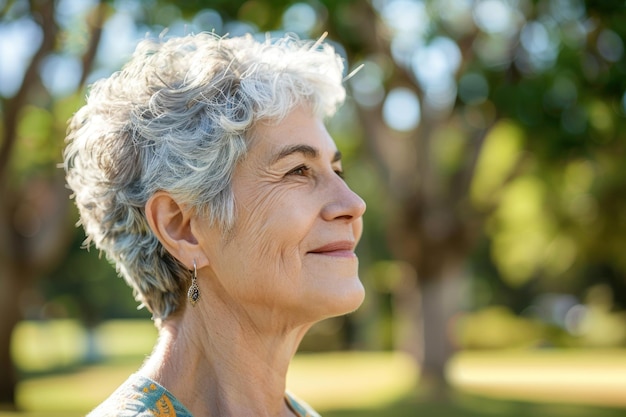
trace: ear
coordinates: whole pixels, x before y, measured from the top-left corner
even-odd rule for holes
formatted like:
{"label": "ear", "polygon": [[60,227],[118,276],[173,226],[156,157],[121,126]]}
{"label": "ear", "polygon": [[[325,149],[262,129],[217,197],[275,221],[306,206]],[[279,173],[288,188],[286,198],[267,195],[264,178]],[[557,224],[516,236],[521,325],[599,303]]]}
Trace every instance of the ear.
{"label": "ear", "polygon": [[159,191],[152,196],[146,203],[145,208],[145,212],[148,223],[152,231],[167,251],[178,260],[192,270],[194,259],[199,266],[208,264],[208,261],[198,242],[198,239],[194,236],[191,224],[192,211],[178,203],[170,194],[164,191]]}

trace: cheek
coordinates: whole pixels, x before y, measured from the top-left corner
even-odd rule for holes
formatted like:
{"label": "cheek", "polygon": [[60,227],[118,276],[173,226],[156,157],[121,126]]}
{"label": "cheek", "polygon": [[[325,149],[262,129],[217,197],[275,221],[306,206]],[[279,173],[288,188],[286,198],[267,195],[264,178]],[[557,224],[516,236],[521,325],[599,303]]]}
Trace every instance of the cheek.
{"label": "cheek", "polygon": [[267,271],[280,272],[287,272],[286,269],[298,267],[292,263],[297,259],[299,263],[300,244],[305,237],[309,228],[311,216],[303,210],[302,204],[296,206],[294,199],[289,197],[288,193],[283,190],[276,190],[271,187],[258,187],[254,190],[246,190],[245,198],[238,202],[235,226],[235,240],[242,244],[242,261],[247,263],[254,260],[254,264],[264,263]]}

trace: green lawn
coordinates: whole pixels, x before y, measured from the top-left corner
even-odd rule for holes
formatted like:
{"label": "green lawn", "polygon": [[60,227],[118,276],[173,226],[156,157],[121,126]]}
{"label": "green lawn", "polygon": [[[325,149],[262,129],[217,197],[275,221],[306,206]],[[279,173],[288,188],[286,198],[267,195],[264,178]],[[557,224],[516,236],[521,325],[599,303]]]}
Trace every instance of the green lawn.
{"label": "green lawn", "polygon": [[[518,392],[512,389],[490,391],[489,384],[470,386],[457,382],[462,388],[452,392],[447,402],[428,399],[426,384],[416,384],[415,367],[407,357],[400,354],[354,352],[298,355],[294,361],[289,377],[290,388],[313,405],[326,417],[381,417],[438,416],[472,417],[477,416],[524,417],[558,416],[583,417],[614,417],[626,415],[626,408],[614,407],[620,400],[623,404],[626,385],[620,384],[612,392],[620,398],[613,402],[614,408],[586,405],[583,398],[572,398],[570,402],[562,399],[563,386],[567,387],[571,374],[562,374],[558,369],[543,366],[541,375],[548,375],[549,381],[556,382],[558,374],[563,377],[561,383],[546,391],[543,398],[535,397],[535,390],[526,391],[526,379],[518,387]],[[19,402],[26,413],[0,413],[0,417],[81,416],[109,393],[138,366],[138,361],[126,359],[100,365],[83,367],[71,372],[28,378],[20,384],[18,395]],[[521,353],[513,362],[513,354],[495,356],[499,371],[505,374],[509,369],[512,380],[522,363],[529,371],[548,359],[544,357],[534,361]],[[466,366],[465,373],[489,371],[490,365],[481,364],[482,357],[468,354],[457,359],[456,367]],[[569,362],[573,370],[581,364],[581,355],[563,355],[555,359],[558,368]],[[613,352],[614,360],[624,356],[622,352]],[[596,380],[592,377],[589,388],[593,393]],[[471,394],[472,390],[483,395]],[[611,361],[605,356],[602,361]],[[587,356],[587,367],[590,360]]]}
{"label": "green lawn", "polygon": [[462,391],[498,398],[509,398],[551,403],[557,402],[575,404],[622,407],[626,416],[626,350],[541,350],[478,352],[461,352],[450,363],[448,367],[449,380]]}
{"label": "green lawn", "polygon": [[[433,400],[427,381],[418,381],[416,365],[404,354],[384,352],[366,352],[299,354],[294,360],[288,378],[288,387],[296,394],[310,403],[326,417],[407,417],[411,416],[456,417],[492,416],[507,417],[614,417],[626,415],[626,351],[544,351],[487,352],[463,352],[451,361],[448,374],[453,387],[445,400]],[[18,403],[23,413],[0,412],[0,417],[82,416],[105,397],[139,366],[155,335],[149,324],[135,322],[115,322],[98,329],[94,336],[104,361],[95,365],[81,366],[76,361],[76,355],[85,353],[88,343],[68,343],[67,338],[81,334],[72,323],[63,322],[51,327],[25,323],[16,334],[14,352],[25,376],[18,388]]]}

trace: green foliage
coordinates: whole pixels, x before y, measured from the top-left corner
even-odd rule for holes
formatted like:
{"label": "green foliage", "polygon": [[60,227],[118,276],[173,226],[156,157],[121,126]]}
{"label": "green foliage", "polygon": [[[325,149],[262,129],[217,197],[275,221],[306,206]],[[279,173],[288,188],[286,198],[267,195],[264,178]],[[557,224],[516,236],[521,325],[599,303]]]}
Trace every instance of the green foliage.
{"label": "green foliage", "polygon": [[497,194],[502,192],[502,188],[506,183],[508,177],[512,175],[515,168],[521,157],[524,133],[515,123],[509,120],[503,120],[491,129],[485,140],[477,165],[470,191],[473,202],[476,206],[487,208],[493,205],[494,199],[498,199]]}
{"label": "green foliage", "polygon": [[538,322],[518,317],[509,308],[502,306],[492,306],[477,312],[460,317],[456,324],[456,341],[463,349],[496,349],[527,348],[537,344],[542,340],[542,325]]}
{"label": "green foliage", "polygon": [[78,318],[89,325],[95,325],[104,319],[127,318],[150,318],[150,313],[145,309],[137,310],[138,302],[134,300],[131,290],[122,278],[117,275],[115,268],[106,261],[104,256],[94,247],[87,251],[81,246],[85,236],[81,230],[76,229],[73,243],[66,259],[41,282],[41,287],[48,301],[43,307],[42,312],[43,317]]}
{"label": "green foliage", "polygon": [[47,110],[43,108],[34,106],[28,106],[23,108],[19,116],[17,133],[18,137],[12,160],[13,164],[13,170],[18,177],[24,177],[43,170],[49,170],[51,166],[54,166],[54,161],[58,161],[60,153],[60,144],[56,137],[52,134],[55,121],[53,115]]}

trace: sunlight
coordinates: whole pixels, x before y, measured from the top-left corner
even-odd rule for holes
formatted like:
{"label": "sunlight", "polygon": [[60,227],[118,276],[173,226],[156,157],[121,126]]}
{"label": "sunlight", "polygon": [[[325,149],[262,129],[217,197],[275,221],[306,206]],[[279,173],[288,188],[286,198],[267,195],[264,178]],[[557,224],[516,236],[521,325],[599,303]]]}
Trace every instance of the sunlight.
{"label": "sunlight", "polygon": [[510,31],[515,29],[515,11],[507,4],[500,0],[486,0],[478,3],[474,9],[474,19],[478,27],[479,27],[485,32],[491,34],[510,32]]}
{"label": "sunlight", "polygon": [[74,56],[63,54],[51,54],[45,58],[40,69],[42,81],[45,86],[52,95],[65,96],[74,92],[78,85],[82,72],[82,68],[79,59]]}
{"label": "sunlight", "polygon": [[389,92],[383,106],[383,117],[388,126],[398,131],[408,131],[414,129],[419,125],[421,118],[421,113],[419,100],[413,91],[406,88],[397,88]]}
{"label": "sunlight", "polygon": [[289,32],[292,32],[306,36],[309,36],[317,23],[317,14],[315,10],[311,5],[304,3],[295,3],[287,8],[283,15],[282,20],[284,29]]}
{"label": "sunlight", "polygon": [[465,352],[458,355],[448,365],[448,375],[455,386],[468,392],[496,397],[543,402],[565,402],[579,404],[594,404],[608,406],[626,406],[626,398],[623,394],[626,386],[626,354],[621,351],[572,351],[566,352],[550,350],[546,351],[501,351]]}
{"label": "sunlight", "polygon": [[11,97],[17,92],[25,71],[30,60],[42,41],[42,33],[41,29],[33,20],[26,18],[21,18],[12,22],[0,23],[0,55],[2,58],[0,61],[0,95],[7,97]]}

